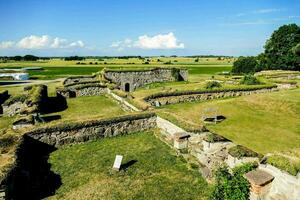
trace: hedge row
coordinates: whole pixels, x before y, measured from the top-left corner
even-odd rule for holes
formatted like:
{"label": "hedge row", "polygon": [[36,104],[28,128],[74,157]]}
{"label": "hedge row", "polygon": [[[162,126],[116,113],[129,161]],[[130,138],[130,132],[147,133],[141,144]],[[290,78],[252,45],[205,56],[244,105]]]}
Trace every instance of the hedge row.
{"label": "hedge row", "polygon": [[230,148],[229,149],[228,153],[232,156],[237,158],[248,157],[259,157],[259,154],[243,146],[239,145],[235,146],[234,146]]}
{"label": "hedge row", "polygon": [[157,98],[175,96],[187,95],[202,94],[210,93],[227,92],[232,92],[249,91],[253,91],[263,89],[270,89],[278,87],[275,85],[262,85],[264,86],[259,86],[243,88],[220,88],[209,90],[197,90],[189,91],[191,90],[182,91],[166,92],[156,93],[148,96],[143,99],[146,101]]}
{"label": "hedge row", "polygon": [[51,125],[53,126],[39,128],[35,130],[28,132],[28,134],[37,134],[47,132],[49,133],[59,131],[66,131],[79,129],[84,128],[101,125],[108,125],[121,122],[149,118],[154,117],[157,115],[154,113],[144,113],[142,114],[138,113],[140,114],[135,114],[127,115],[111,118],[96,120],[92,120],[77,122],[66,123],[62,123],[55,125]]}

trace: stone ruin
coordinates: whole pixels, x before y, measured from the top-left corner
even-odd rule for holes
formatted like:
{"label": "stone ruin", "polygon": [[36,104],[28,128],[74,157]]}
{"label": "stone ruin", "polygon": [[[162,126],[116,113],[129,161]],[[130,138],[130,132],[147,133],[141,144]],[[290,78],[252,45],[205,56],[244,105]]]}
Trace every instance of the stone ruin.
{"label": "stone ruin", "polygon": [[35,114],[39,113],[42,109],[43,105],[47,101],[48,97],[47,90],[47,86],[43,85],[35,85],[33,86],[28,86],[24,87],[24,93],[18,95],[12,96],[4,102],[2,106],[3,110],[3,115],[6,116],[13,116],[18,114],[22,115]]}
{"label": "stone ruin", "polygon": [[116,84],[118,88],[122,90],[127,92],[131,92],[138,88],[143,86],[147,84],[158,82],[181,81],[187,81],[188,79],[188,70],[184,69],[172,68],[152,68],[154,69],[132,70],[124,70],[104,69],[103,71],[103,75],[105,79],[111,82]]}
{"label": "stone ruin", "polygon": [[[250,200],[271,200],[275,199],[282,200],[295,200],[299,199],[300,191],[300,172],[297,176],[293,176],[269,164],[264,164],[260,162],[260,155],[244,147],[237,145],[223,137],[209,132],[205,132],[200,134],[181,132],[173,134],[170,136],[176,150],[184,155],[190,155],[195,158],[201,167],[200,170],[202,174],[208,181],[212,180],[212,172],[218,167],[223,164],[226,164],[231,169],[246,163],[257,163],[258,167],[254,170],[247,173],[244,176],[250,184]],[[170,139],[169,137],[164,139]]]}

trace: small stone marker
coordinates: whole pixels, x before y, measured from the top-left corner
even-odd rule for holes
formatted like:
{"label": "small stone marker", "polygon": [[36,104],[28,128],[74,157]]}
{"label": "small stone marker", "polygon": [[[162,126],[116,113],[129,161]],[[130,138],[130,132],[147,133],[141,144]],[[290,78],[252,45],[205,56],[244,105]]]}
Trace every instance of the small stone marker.
{"label": "small stone marker", "polygon": [[116,157],[113,165],[113,169],[117,171],[121,170],[120,169],[123,157],[122,155],[116,155]]}

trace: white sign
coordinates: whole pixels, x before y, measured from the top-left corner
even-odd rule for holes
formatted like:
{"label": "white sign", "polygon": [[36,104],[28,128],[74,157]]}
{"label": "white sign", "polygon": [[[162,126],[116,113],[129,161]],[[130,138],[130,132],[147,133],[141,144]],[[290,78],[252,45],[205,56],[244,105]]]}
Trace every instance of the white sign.
{"label": "white sign", "polygon": [[115,161],[114,162],[113,169],[119,171],[122,161],[123,157],[122,155],[116,155]]}

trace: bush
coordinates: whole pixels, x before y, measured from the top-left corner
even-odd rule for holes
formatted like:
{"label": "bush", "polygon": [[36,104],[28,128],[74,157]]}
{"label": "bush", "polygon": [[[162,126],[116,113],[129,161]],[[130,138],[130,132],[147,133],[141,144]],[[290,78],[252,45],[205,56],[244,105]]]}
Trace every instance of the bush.
{"label": "bush", "polygon": [[173,63],[170,61],[166,61],[168,62],[164,62],[164,64],[168,64],[169,65]]}
{"label": "bush", "polygon": [[243,176],[246,173],[256,168],[257,166],[258,165],[250,164],[246,164],[244,165],[233,169],[232,175],[229,171],[228,167],[223,166],[218,169],[215,173],[215,178],[216,182],[213,188],[213,191],[209,198],[212,200],[237,200],[235,199],[244,200],[249,200],[250,186],[248,182]]}
{"label": "bush", "polygon": [[239,145],[235,146],[230,148],[228,153],[232,156],[237,158],[248,157],[258,157],[259,155],[259,154],[243,146]]}
{"label": "bush", "polygon": [[245,76],[241,79],[240,84],[251,85],[257,85],[262,83],[254,76],[252,75],[247,75]]}
{"label": "bush", "polygon": [[257,59],[256,57],[242,57],[242,56],[238,58],[233,64],[232,72],[235,73],[254,73],[256,70],[258,64]]}
{"label": "bush", "polygon": [[206,83],[205,88],[208,89],[218,88],[222,87],[221,83],[220,83],[217,81],[210,81]]}
{"label": "bush", "polygon": [[278,168],[287,172],[292,175],[296,176],[297,174],[300,170],[300,162],[297,163],[295,160],[294,162],[287,158],[282,156],[274,155],[269,157],[268,156],[267,163],[272,165]]}
{"label": "bush", "polygon": [[211,143],[218,142],[225,142],[229,141],[228,139],[220,135],[214,133],[210,133],[203,139],[206,141]]}

